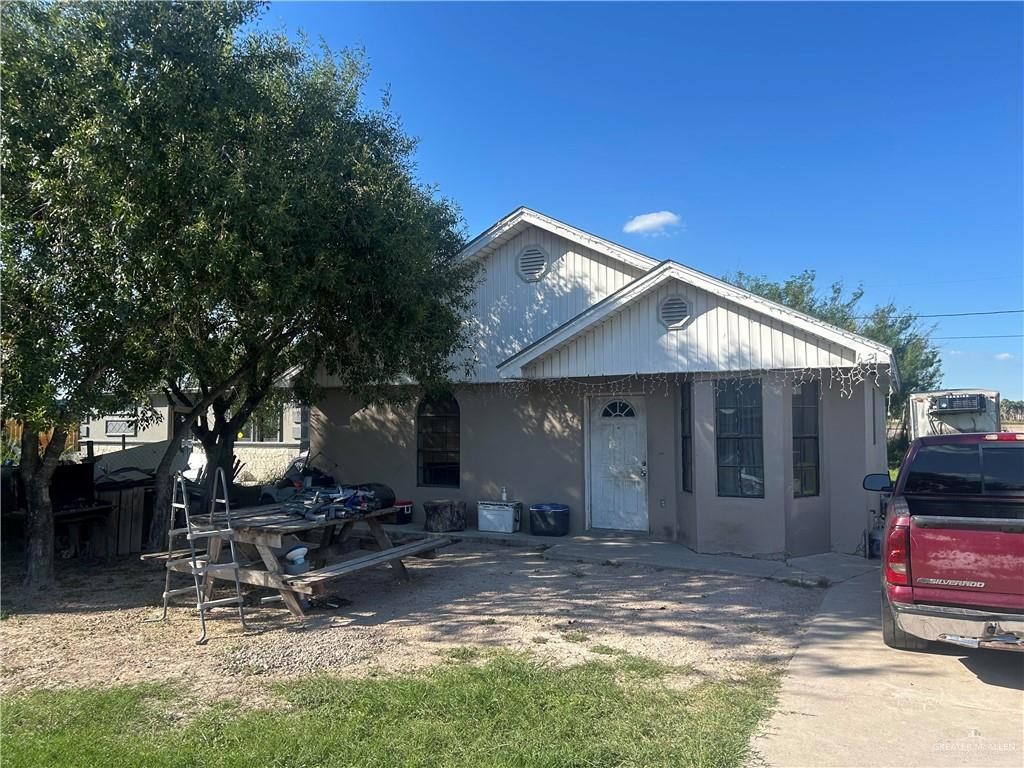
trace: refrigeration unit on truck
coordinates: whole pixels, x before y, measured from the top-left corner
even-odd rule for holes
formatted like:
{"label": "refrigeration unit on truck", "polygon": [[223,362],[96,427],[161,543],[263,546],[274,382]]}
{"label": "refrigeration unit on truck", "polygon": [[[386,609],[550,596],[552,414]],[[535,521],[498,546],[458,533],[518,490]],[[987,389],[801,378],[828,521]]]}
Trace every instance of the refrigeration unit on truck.
{"label": "refrigeration unit on truck", "polygon": [[965,433],[992,433],[1001,431],[999,391],[976,389],[954,389],[948,390],[912,393],[908,405],[908,427],[910,440],[932,435],[945,435]]}

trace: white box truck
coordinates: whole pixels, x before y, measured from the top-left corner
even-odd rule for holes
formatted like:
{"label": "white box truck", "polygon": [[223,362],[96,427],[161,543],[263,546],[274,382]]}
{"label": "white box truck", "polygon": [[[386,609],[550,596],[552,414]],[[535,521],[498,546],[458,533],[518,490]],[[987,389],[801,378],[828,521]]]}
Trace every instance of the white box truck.
{"label": "white box truck", "polygon": [[1001,431],[1000,408],[1000,395],[998,391],[981,389],[952,389],[938,391],[911,393],[908,403],[908,422],[909,438],[913,440],[922,436],[981,432],[992,433]]}

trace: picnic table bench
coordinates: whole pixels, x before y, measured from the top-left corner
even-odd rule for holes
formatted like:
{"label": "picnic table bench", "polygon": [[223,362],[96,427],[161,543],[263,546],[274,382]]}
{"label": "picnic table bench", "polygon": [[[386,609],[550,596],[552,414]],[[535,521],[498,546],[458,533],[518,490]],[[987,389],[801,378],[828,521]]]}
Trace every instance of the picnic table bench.
{"label": "picnic table bench", "polygon": [[[409,557],[434,557],[438,548],[451,544],[453,540],[445,538],[421,540],[395,546],[379,520],[394,511],[390,508],[359,513],[341,518],[312,520],[285,512],[276,504],[232,510],[231,527],[239,554],[239,582],[277,590],[286,606],[296,616],[303,617],[305,613],[300,596],[319,594],[336,579],[358,571],[388,564],[398,578],[409,579],[403,559]],[[280,550],[296,545],[310,547],[311,560],[319,566],[298,575],[286,575],[279,557]],[[365,525],[377,549],[373,551],[359,549],[343,554],[343,559],[329,563],[338,546],[351,537],[357,525]],[[211,598],[215,579],[234,581],[233,569],[214,569],[206,570],[204,586],[206,600]],[[213,535],[204,560],[211,565],[219,561],[225,539]],[[169,568],[188,573],[190,562],[176,563],[172,552]],[[224,528],[227,521],[222,513],[213,518],[213,527]]]}

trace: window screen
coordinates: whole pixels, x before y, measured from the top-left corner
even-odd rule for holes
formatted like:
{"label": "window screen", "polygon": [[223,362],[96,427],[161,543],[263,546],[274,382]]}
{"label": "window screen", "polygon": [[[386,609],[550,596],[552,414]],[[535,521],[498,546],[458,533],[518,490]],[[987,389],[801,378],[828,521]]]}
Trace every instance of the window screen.
{"label": "window screen", "polygon": [[716,431],[718,495],[728,497],[764,497],[764,471],[762,425],[762,389],[760,381],[718,381],[716,397]]}
{"label": "window screen", "polygon": [[684,382],[681,386],[681,473],[683,490],[687,492],[693,492],[693,446],[692,386],[691,382]]}
{"label": "window screen", "polygon": [[419,486],[448,487],[459,488],[460,478],[460,413],[457,401],[451,396],[425,397],[417,410],[417,465]]}
{"label": "window screen", "polygon": [[261,409],[251,416],[242,428],[237,433],[236,440],[240,442],[282,442],[282,426],[283,410],[279,407]]}
{"label": "window screen", "polygon": [[820,495],[819,426],[819,382],[809,382],[794,386],[792,398],[793,466],[794,490],[794,497],[807,497]]}

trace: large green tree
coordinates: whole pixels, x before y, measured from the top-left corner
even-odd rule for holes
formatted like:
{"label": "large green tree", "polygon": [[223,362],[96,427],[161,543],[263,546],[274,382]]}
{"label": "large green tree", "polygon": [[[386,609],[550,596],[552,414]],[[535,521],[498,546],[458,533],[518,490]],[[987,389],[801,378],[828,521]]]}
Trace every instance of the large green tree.
{"label": "large green tree", "polygon": [[[52,251],[58,242],[72,257],[102,260],[95,281],[112,271],[128,271],[133,281],[123,310],[140,320],[117,333],[96,324],[81,326],[115,344],[113,371],[141,370],[121,392],[105,383],[93,389],[112,393],[110,408],[149,387],[163,387],[179,409],[175,437],[198,436],[216,465],[230,466],[234,435],[285,372],[299,396],[313,398],[318,376],[332,375],[338,384],[371,400],[392,396],[403,380],[440,387],[465,343],[463,317],[474,273],[455,257],[463,244],[457,209],[415,180],[414,146],[385,102],[373,109],[362,103],[366,70],[359,55],[339,54],[255,29],[261,5],[250,3],[113,3],[25,3],[4,7],[5,58],[4,101],[17,98],[26,113],[45,100],[57,125],[78,125],[74,105],[92,109],[85,129],[49,135],[45,116],[33,119],[38,129],[5,148],[5,164],[23,164],[35,202],[12,203],[4,190],[5,218],[30,223],[37,206],[53,197],[30,178],[42,174],[60,190],[61,217],[91,231],[71,246],[61,233],[39,235]],[[158,503],[150,541],[157,544],[165,529],[168,468],[176,439],[158,476]],[[13,348],[38,345],[40,327],[4,328]],[[109,296],[72,281],[72,288],[84,287],[82,306],[103,306]],[[42,371],[25,391],[39,391],[51,377]],[[21,255],[27,247],[12,239],[4,254]],[[81,410],[102,411],[109,400],[89,402]],[[26,352],[15,366],[28,371],[33,357]],[[73,390],[65,385],[56,388],[55,401]],[[152,377],[152,356],[159,358],[159,376]],[[95,171],[78,181],[83,166]]]}
{"label": "large green tree", "polygon": [[[155,77],[163,110],[142,108],[140,118],[156,172],[149,186],[173,214],[172,225],[160,234],[174,243],[169,256],[210,284],[209,304],[175,340],[178,352],[169,367],[165,391],[183,415],[178,429],[189,429],[203,446],[210,470],[223,466],[229,479],[236,435],[283,376],[300,399],[312,400],[320,375],[368,400],[395,396],[401,381],[414,381],[430,389],[447,381],[458,353],[466,344],[464,318],[474,270],[456,257],[463,245],[457,208],[417,181],[413,161],[415,142],[406,136],[386,101],[368,109],[363,93],[367,70],[360,55],[310,47],[277,34],[241,33],[239,24],[215,40],[186,35],[152,48],[161,72],[189,74]],[[162,537],[167,498],[166,471],[160,471],[150,544],[155,547]],[[172,18],[155,27],[174,29],[171,9],[158,5],[149,13]],[[166,469],[176,448],[172,443],[163,461]]]}
{"label": "large green tree", "polygon": [[[70,429],[90,413],[122,410],[159,381],[163,361],[155,348],[155,330],[173,325],[172,309],[154,279],[150,253],[133,249],[131,233],[145,216],[126,186],[124,154],[131,154],[132,138],[118,134],[127,114],[122,92],[122,74],[109,60],[97,7],[65,8],[57,4],[9,3],[0,8],[3,31],[0,154],[3,175],[0,236],[4,306],[0,350],[3,359],[3,414],[22,423],[21,473],[26,494],[29,587],[46,587],[53,579],[53,519],[49,488]],[[39,434],[53,430],[41,454]]]}
{"label": "large green tree", "polygon": [[903,416],[910,392],[936,389],[941,383],[941,360],[939,351],[931,340],[934,327],[922,325],[911,310],[900,308],[891,302],[866,311],[861,306],[864,292],[859,286],[848,293],[842,282],[835,282],[822,291],[816,284],[816,273],[812,270],[805,270],[783,281],[772,281],[766,277],[741,272],[724,276],[726,280],[746,290],[849,331],[857,333],[892,348],[900,376],[900,385],[890,399],[890,417]]}

